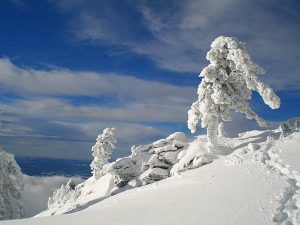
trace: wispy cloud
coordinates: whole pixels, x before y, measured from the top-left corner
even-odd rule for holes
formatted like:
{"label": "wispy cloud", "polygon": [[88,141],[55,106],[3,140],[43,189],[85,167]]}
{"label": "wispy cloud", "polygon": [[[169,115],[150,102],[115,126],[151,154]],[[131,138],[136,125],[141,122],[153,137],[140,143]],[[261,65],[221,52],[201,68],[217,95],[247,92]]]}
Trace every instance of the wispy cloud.
{"label": "wispy cloud", "polygon": [[6,0],[17,7],[22,8],[26,6],[25,2],[22,0]]}
{"label": "wispy cloud", "polygon": [[123,106],[110,107],[102,106],[90,106],[86,105],[80,106],[74,105],[66,101],[55,98],[43,98],[39,99],[21,100],[16,100],[12,103],[0,105],[7,113],[11,113],[21,115],[28,118],[32,117],[42,119],[54,119],[59,118],[65,121],[72,121],[80,119],[85,120],[118,121],[145,122],[182,122],[185,117],[186,112],[188,108],[188,105],[157,104],[137,103],[133,103]]}
{"label": "wispy cloud", "polygon": [[[105,45],[109,44],[123,46],[133,53],[141,54],[149,58],[160,68],[179,72],[198,73],[206,63],[205,55],[208,48],[213,39],[220,35],[226,35],[235,36],[241,40],[246,42],[253,59],[266,68],[269,75],[265,79],[279,90],[288,89],[300,89],[298,73],[299,69],[300,48],[298,42],[298,37],[300,33],[300,24],[294,22],[300,19],[299,11],[300,7],[298,2],[293,0],[281,1],[243,1],[229,0],[219,1],[215,0],[211,1],[207,0],[195,1],[194,0],[165,2],[157,1],[141,1],[135,4],[131,2],[119,1],[111,1],[103,3],[102,1],[77,1],[73,3],[64,0],[55,2],[59,9],[70,18],[70,28],[79,41],[88,41],[95,44]],[[282,80],[282,72],[289,78]]]}

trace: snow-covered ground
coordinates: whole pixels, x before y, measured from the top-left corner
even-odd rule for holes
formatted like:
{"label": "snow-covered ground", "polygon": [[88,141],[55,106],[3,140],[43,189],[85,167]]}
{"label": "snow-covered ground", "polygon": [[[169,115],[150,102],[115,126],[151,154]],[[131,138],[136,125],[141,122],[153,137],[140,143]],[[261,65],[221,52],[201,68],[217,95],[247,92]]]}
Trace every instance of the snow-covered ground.
{"label": "snow-covered ground", "polygon": [[[108,197],[104,187],[111,188],[109,177],[105,177],[102,185],[98,183],[94,185],[99,188],[99,193],[95,190],[87,191],[92,193],[84,207],[78,208],[76,212],[55,216],[50,216],[0,222],[1,225],[53,225],[57,224],[70,225],[79,225],[83,224],[96,225],[164,225],[168,224],[177,225],[187,224],[220,225],[234,224],[245,225],[291,224],[296,225],[300,223],[300,133],[296,132],[281,138],[279,129],[272,131],[252,131],[241,134],[238,138],[230,139],[221,139],[225,148],[221,149],[221,153],[210,163],[198,168],[180,172],[169,178],[148,185],[135,188]],[[194,148],[194,141],[187,148]],[[47,210],[39,216],[47,215]],[[186,159],[193,154],[186,154]],[[176,164],[178,168],[183,165]],[[92,188],[93,184],[86,186]]]}

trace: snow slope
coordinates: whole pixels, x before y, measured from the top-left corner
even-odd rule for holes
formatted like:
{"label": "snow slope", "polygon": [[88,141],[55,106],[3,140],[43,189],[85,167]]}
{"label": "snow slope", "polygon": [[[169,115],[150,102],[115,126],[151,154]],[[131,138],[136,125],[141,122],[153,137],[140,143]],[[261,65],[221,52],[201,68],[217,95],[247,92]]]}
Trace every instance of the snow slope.
{"label": "snow slope", "polygon": [[98,202],[109,196],[110,196],[110,194],[114,184],[113,177],[111,174],[106,174],[99,179],[95,181],[93,176],[82,183],[78,185],[78,190],[80,191],[81,195],[79,195],[76,202],[71,202],[71,204],[66,204],[62,207],[56,207],[56,210],[46,210],[42,212],[35,216],[46,216],[59,215],[63,214],[67,212],[74,212],[80,210]]}
{"label": "snow slope", "polygon": [[211,163],[198,168],[179,173],[162,181],[129,190],[98,201],[95,199],[83,209],[77,212],[49,217],[40,217],[20,220],[2,221],[0,225],[53,225],[57,224],[72,225],[88,224],[93,225],[161,225],[165,224],[180,225],[189,224],[218,225],[241,224],[245,225],[290,224],[295,225],[300,224],[300,170],[299,166],[300,152],[300,133],[296,132],[283,138],[279,130],[273,131],[254,131],[243,133],[238,138],[221,140],[225,147],[220,155]]}

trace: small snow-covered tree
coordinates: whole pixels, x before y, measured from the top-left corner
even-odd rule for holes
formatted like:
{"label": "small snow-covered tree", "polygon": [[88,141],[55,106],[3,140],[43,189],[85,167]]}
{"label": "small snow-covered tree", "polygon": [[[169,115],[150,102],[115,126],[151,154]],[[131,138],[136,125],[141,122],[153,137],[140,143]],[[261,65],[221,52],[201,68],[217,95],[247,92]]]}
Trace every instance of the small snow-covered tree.
{"label": "small snow-covered tree", "polygon": [[23,177],[22,173],[20,168],[15,160],[13,155],[2,151],[0,153],[0,219],[7,219],[20,218],[24,217],[24,208],[22,198],[22,192],[24,188]]}
{"label": "small snow-covered tree", "polygon": [[210,64],[202,70],[199,77],[203,77],[198,89],[198,100],[192,104],[191,108],[188,112],[188,127],[193,134],[200,119],[201,121],[201,126],[207,129],[207,137],[210,151],[213,151],[217,146],[218,125],[220,120],[226,121],[230,121],[231,117],[228,111],[233,110],[245,114],[247,119],[255,119],[260,126],[267,126],[267,122],[258,116],[249,106],[249,101],[252,96],[252,91],[256,91],[260,94],[267,105],[273,109],[280,108],[280,99],[269,86],[258,79],[257,74],[262,74],[266,72],[251,60],[244,43],[238,42],[235,38],[220,36],[214,40],[211,45],[211,49],[207,54],[206,58],[210,61]]}
{"label": "small snow-covered tree", "polygon": [[97,138],[96,143],[92,148],[92,154],[94,158],[94,159],[90,165],[92,170],[93,176],[97,179],[104,174],[102,170],[104,165],[107,164],[114,149],[115,149],[115,145],[117,142],[115,136],[115,128],[107,128],[105,129],[104,129],[102,134],[100,134]]}
{"label": "small snow-covered tree", "polygon": [[48,200],[48,209],[56,209],[64,206],[66,203],[71,202],[75,202],[76,198],[75,186],[76,186],[74,182],[73,182],[71,178],[65,185],[63,184],[60,188],[53,192],[53,194]]}

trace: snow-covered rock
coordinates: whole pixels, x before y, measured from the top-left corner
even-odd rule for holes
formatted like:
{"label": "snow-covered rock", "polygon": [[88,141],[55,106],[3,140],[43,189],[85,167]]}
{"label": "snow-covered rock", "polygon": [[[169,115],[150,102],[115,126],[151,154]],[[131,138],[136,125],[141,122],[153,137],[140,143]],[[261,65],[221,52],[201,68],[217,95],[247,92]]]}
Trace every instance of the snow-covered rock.
{"label": "snow-covered rock", "polygon": [[159,140],[152,143],[154,144],[152,144],[154,148],[157,148],[165,146],[169,144],[170,142],[171,144],[171,141],[167,139],[161,139]]}
{"label": "snow-covered rock", "polygon": [[190,143],[186,150],[182,151],[178,154],[178,158],[177,163],[173,166],[171,170],[171,174],[173,175],[186,170],[189,169],[198,167],[208,163],[212,161],[211,157],[206,156],[206,148],[205,150],[206,143],[203,141],[199,141],[201,140],[197,139]]}
{"label": "snow-covered rock", "polygon": [[[174,164],[178,162],[177,156],[180,152],[187,148],[189,139],[181,132],[177,132],[172,134],[165,139],[161,139],[151,144],[142,145],[138,146],[131,147],[132,155],[129,157],[119,159],[112,165],[112,169],[111,173],[115,174],[115,182],[116,186],[120,187],[124,187],[132,180],[136,179],[143,180],[148,180],[142,183],[146,184],[154,182],[166,178],[170,174],[170,170]],[[155,168],[159,168],[164,171],[162,176],[155,176],[153,170]],[[147,173],[150,176],[146,176]],[[154,177],[152,181],[150,180]]]}
{"label": "snow-covered rock", "polygon": [[167,152],[171,151],[175,151],[179,148],[174,145],[176,144],[169,144],[171,145],[166,145],[162,147],[160,147],[154,148],[154,152],[156,153]]}
{"label": "snow-covered rock", "polygon": [[174,139],[173,144],[177,149],[179,149],[183,148],[187,146],[187,142],[184,142],[179,140],[175,140]]}
{"label": "snow-covered rock", "polygon": [[125,186],[129,181],[133,179],[139,175],[139,170],[136,165],[132,160],[131,158],[123,158],[119,159],[114,163],[112,167],[114,175],[115,175],[115,184],[120,187]]}
{"label": "snow-covered rock", "polygon": [[149,145],[142,145],[136,146],[132,146],[131,150],[133,154],[137,155],[139,153],[144,152],[148,152],[152,147],[153,149],[153,145],[151,144],[147,144]]}
{"label": "snow-covered rock", "polygon": [[171,166],[158,158],[160,157],[156,154],[153,154],[150,159],[146,164],[147,166],[148,164],[150,168],[156,168],[167,169]]}
{"label": "snow-covered rock", "polygon": [[183,142],[187,142],[190,140],[186,137],[185,133],[181,132],[176,132],[172,134],[167,137],[166,139],[173,141],[176,140]]}
{"label": "snow-covered rock", "polygon": [[279,130],[281,131],[281,134],[283,137],[296,131],[299,131],[300,125],[300,118],[292,118],[288,120],[283,123],[279,126]]}
{"label": "snow-covered rock", "polygon": [[179,149],[178,151],[174,151],[164,152],[158,154],[158,159],[163,162],[164,162],[169,165],[172,165],[176,163],[177,161],[177,157],[180,151]]}
{"label": "snow-covered rock", "polygon": [[155,167],[157,168],[151,168],[149,169],[140,176],[140,178],[142,182],[144,185],[147,184],[153,183],[166,178],[170,175],[169,174],[168,170],[162,169],[163,168],[159,168]]}

